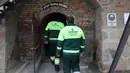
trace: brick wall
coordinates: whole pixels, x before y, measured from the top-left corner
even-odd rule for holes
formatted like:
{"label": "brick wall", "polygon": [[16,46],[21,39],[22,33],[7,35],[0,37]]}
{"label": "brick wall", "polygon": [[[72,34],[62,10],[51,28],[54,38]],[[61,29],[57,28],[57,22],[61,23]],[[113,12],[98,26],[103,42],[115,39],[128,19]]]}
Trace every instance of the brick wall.
{"label": "brick wall", "polygon": [[[32,24],[33,26],[32,19],[33,13],[36,13],[36,17],[39,22],[37,25],[37,26],[41,26],[39,24],[45,16],[51,13],[55,12],[59,12],[65,15],[72,15],[76,18],[75,21],[76,25],[77,25],[83,29],[85,33],[87,44],[87,49],[85,53],[86,58],[88,56],[90,57],[85,60],[88,61],[88,59],[92,61],[92,57],[94,48],[94,34],[96,35],[96,39],[97,57],[99,67],[102,72],[106,72],[108,71],[110,66],[116,50],[122,33],[125,26],[123,23],[123,14],[126,12],[130,12],[130,6],[129,8],[130,2],[129,0],[99,0],[99,3],[100,1],[102,7],[100,8],[101,7],[94,9],[94,8],[91,4],[87,4],[82,0],[75,0],[77,1],[71,0],[56,0],[57,2],[61,2],[65,3],[69,6],[66,10],[66,8],[54,6],[44,10],[42,7],[43,5],[54,1],[50,0],[49,1],[47,0],[26,0],[25,4],[24,2],[24,7],[20,10],[22,10],[20,17],[20,27],[19,25],[20,30],[20,34],[19,38],[20,42],[20,50],[21,60],[26,61],[26,60],[30,60],[32,59],[34,43],[35,43],[34,40],[32,30]],[[0,25],[0,34],[0,58],[0,71],[3,72],[4,72],[6,64],[5,65],[5,61],[8,59],[5,59],[5,44],[6,46],[5,39],[5,25]],[[130,60],[129,62],[130,56],[129,58],[130,50],[130,40],[128,40],[123,53],[119,62],[116,70],[130,70],[130,64],[129,66]],[[117,13],[117,26],[113,27],[111,27],[107,26],[107,13],[108,13],[111,12]],[[10,45],[11,50],[13,49],[14,41],[16,34],[16,32],[11,32],[11,35],[14,35],[11,41],[13,45]],[[11,30],[7,30],[10,31],[18,31],[15,29]],[[18,28],[14,25],[12,26],[9,27],[12,28],[15,26],[15,28]],[[96,33],[94,30],[94,24],[96,28]],[[12,52],[8,50],[7,52],[11,53]],[[9,54],[8,54],[7,58],[11,55]],[[10,38],[12,37],[7,37]]]}
{"label": "brick wall", "polygon": [[[43,5],[54,1],[50,0],[49,1],[47,0],[27,0],[27,1],[24,6],[23,9],[22,14],[20,16],[20,22],[22,27],[23,25],[23,28],[21,30],[21,40],[22,38],[21,43],[22,41],[21,46],[21,53],[20,51],[21,56],[21,60],[27,60],[32,58],[32,49],[34,44],[32,36],[32,30],[31,32],[32,26],[32,17],[33,13],[36,13],[38,17],[38,20],[41,21],[44,17],[45,16],[50,13],[57,12],[59,12],[65,15],[72,15],[76,18],[75,21],[76,25],[77,25],[83,29],[86,35],[87,41],[88,46],[87,47],[89,51],[93,51],[93,27],[94,17],[95,19],[94,11],[92,6],[88,5],[82,0],[75,0],[77,1],[69,0],[56,0],[56,2],[62,2],[67,4],[68,6],[68,8],[66,9],[62,7],[54,6],[44,10],[42,7]],[[88,56],[92,57],[92,53],[94,52],[92,52],[88,54],[90,55]],[[91,58],[90,60],[92,60]]]}

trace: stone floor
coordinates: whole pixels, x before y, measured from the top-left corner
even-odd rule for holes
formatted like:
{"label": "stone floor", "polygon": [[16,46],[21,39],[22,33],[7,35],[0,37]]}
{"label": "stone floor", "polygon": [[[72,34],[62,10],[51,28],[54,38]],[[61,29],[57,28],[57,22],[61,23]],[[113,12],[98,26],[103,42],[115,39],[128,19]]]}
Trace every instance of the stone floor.
{"label": "stone floor", "polygon": [[[43,63],[41,68],[39,72],[40,73],[56,73],[54,69],[54,66],[50,63]],[[90,68],[87,67],[89,66],[80,66],[81,72],[82,73],[100,73],[97,69],[92,63],[90,66]],[[61,69],[59,73],[63,73],[63,69],[62,71]],[[61,68],[62,70],[62,65]]]}
{"label": "stone floor", "polygon": [[[100,73],[97,68],[94,64],[90,64],[88,68],[88,66],[80,66],[81,72],[82,73]],[[54,66],[50,63],[43,63],[39,72],[40,73],[56,73],[54,69]],[[59,73],[63,73],[62,66],[60,66],[61,69]]]}
{"label": "stone floor", "polygon": [[[97,69],[99,68],[95,65],[97,64],[91,63],[87,66],[80,66],[81,72],[82,73],[102,73]],[[54,66],[50,63],[43,63],[39,72],[40,73],[56,73],[54,69]],[[116,71],[118,72],[114,72],[117,73],[130,73],[130,71]],[[61,69],[59,73],[63,73],[63,69],[62,71]],[[62,65],[61,68],[62,70]],[[80,63],[80,65],[81,65],[81,64]]]}
{"label": "stone floor", "polygon": [[[91,63],[87,64],[89,63],[85,60],[86,59],[82,57],[80,61],[80,65],[81,73],[100,73],[98,70],[97,66],[95,65],[97,64]],[[39,71],[39,73],[56,73],[54,69],[54,66],[50,63],[49,59],[48,59],[44,60],[44,61]],[[61,62],[60,67],[61,69],[59,73],[63,73],[63,69],[62,71],[63,67],[62,69],[62,64]]]}
{"label": "stone floor", "polygon": [[[80,60],[80,65],[81,73],[100,73],[100,70],[99,72],[98,68],[96,64],[92,62],[92,63],[86,61],[86,60],[83,56]],[[15,68],[13,65],[12,69],[11,67],[9,71],[6,72],[9,73],[34,73],[34,64],[33,63],[28,65],[29,64],[25,65],[25,67],[23,66],[23,69],[25,70],[19,69],[21,65],[24,65],[23,63],[19,63],[18,61],[18,63],[15,61],[14,60],[15,64]],[[39,71],[39,73],[56,73],[54,69],[54,66],[51,64],[49,59],[48,58],[44,58],[44,60]],[[117,71],[119,72],[114,72],[117,73],[130,73],[130,71]],[[61,63],[60,69],[61,67],[61,69],[59,73],[63,73],[62,62]]]}

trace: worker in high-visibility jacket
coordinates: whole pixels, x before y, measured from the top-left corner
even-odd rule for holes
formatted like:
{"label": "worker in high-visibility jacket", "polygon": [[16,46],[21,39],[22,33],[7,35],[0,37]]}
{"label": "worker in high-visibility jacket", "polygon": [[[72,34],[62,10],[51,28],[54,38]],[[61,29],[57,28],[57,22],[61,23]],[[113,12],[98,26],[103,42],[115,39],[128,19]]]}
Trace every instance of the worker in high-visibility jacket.
{"label": "worker in high-visibility jacket", "polygon": [[63,67],[64,73],[71,73],[71,69],[73,73],[80,73],[79,63],[79,59],[80,55],[82,56],[84,52],[83,53],[85,46],[85,37],[83,32],[81,28],[80,28],[74,24],[74,20],[73,16],[68,16],[67,19],[67,25],[63,28],[61,30],[59,34],[58,39],[57,50],[56,55],[59,56],[61,55],[61,51],[63,51],[63,55],[62,53],[63,59]]}
{"label": "worker in high-visibility jacket", "polygon": [[[45,44],[49,44],[49,52],[50,58],[53,64],[55,64],[55,67],[56,71],[59,71],[59,67],[60,61],[59,57],[56,57],[56,53],[57,41],[58,35],[60,31],[64,26],[65,25],[61,22],[57,21],[52,21],[48,23],[45,29],[44,40],[45,38]],[[58,59],[58,63],[57,61]],[[56,60],[56,61],[55,62],[55,60]]]}

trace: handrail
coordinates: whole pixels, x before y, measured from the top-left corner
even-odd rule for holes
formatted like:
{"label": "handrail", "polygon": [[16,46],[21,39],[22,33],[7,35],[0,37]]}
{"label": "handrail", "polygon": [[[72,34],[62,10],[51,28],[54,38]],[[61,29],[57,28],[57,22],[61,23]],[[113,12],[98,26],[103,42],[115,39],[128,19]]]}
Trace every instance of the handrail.
{"label": "handrail", "polygon": [[130,33],[130,15],[127,22],[127,23],[123,32],[122,36],[120,40],[120,42],[118,46],[117,50],[115,54],[115,56],[112,63],[110,68],[109,73],[114,73],[115,71],[115,69],[117,65],[121,55],[123,51],[128,38]]}
{"label": "handrail", "polygon": [[35,62],[36,64],[35,59],[35,51],[33,51],[33,55],[34,63],[34,73],[36,73]]}
{"label": "handrail", "polygon": [[34,73],[36,73],[36,67],[35,69],[36,65],[35,66],[36,62],[35,55],[35,51],[39,46],[39,45],[34,48],[32,48],[33,50],[33,54],[34,66]]}
{"label": "handrail", "polygon": [[[34,73],[38,73],[36,71],[36,60],[35,55],[35,51],[39,46],[38,44],[37,46],[32,48],[33,50],[33,54],[34,66]],[[35,39],[34,36],[35,38],[35,33],[34,29],[35,31],[34,26],[33,23],[31,28],[32,30],[31,29],[33,36],[33,41]],[[33,15],[34,17],[34,14]]]}

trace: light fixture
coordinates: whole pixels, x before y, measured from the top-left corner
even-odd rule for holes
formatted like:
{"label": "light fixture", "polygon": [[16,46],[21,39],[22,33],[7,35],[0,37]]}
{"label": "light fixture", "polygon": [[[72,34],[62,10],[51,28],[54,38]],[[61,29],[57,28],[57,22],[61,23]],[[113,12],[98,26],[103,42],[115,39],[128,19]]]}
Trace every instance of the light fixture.
{"label": "light fixture", "polygon": [[3,10],[4,12],[4,7],[2,6],[0,6],[0,10]]}
{"label": "light fixture", "polygon": [[2,14],[4,10],[4,6],[0,6],[0,14]]}
{"label": "light fixture", "polygon": [[14,0],[8,0],[8,2],[13,3],[17,2]]}
{"label": "light fixture", "polygon": [[9,6],[5,6],[5,9],[9,8],[7,7]]}
{"label": "light fixture", "polygon": [[13,0],[9,0],[9,2],[13,2]]}
{"label": "light fixture", "polygon": [[0,14],[2,14],[2,11],[0,11]]}

